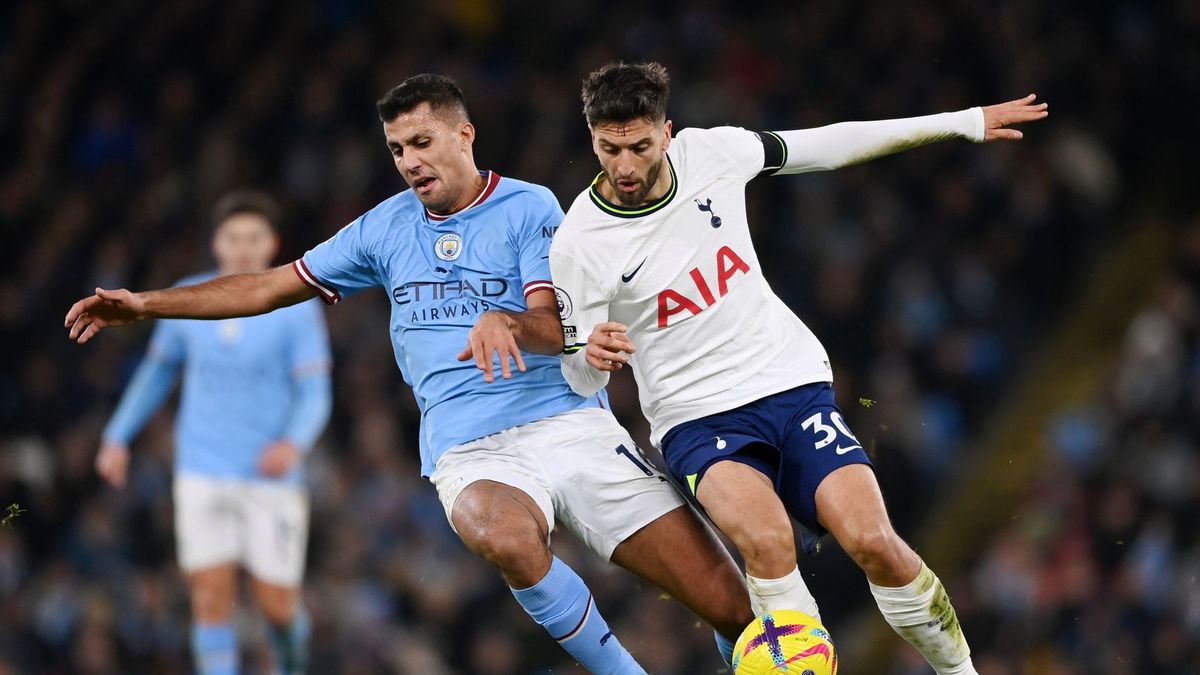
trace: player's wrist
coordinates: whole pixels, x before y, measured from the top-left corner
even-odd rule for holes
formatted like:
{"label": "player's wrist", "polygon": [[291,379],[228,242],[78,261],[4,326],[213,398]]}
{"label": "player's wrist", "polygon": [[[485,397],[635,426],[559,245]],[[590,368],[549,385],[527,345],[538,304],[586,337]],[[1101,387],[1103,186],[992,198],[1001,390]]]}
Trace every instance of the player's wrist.
{"label": "player's wrist", "polygon": [[164,291],[145,291],[141,292],[131,292],[130,305],[134,310],[136,320],[144,320],[163,317],[167,304],[164,297]]}
{"label": "player's wrist", "polygon": [[968,128],[965,134],[966,138],[972,142],[977,143],[983,143],[986,139],[986,119],[982,107],[976,106],[963,111],[969,119]]}

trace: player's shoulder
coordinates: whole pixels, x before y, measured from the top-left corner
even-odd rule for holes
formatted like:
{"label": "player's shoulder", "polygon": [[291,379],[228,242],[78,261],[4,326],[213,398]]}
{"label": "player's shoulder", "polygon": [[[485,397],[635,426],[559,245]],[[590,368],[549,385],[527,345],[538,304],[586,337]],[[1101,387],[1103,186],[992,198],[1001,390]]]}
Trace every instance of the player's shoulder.
{"label": "player's shoulder", "polygon": [[568,208],[551,245],[551,250],[569,255],[586,234],[597,227],[603,227],[608,221],[591,200],[591,185],[579,193]]}
{"label": "player's shoulder", "polygon": [[710,128],[694,127],[685,128],[676,134],[672,147],[680,144],[682,150],[693,152],[705,152],[726,153],[730,146],[753,145],[762,143],[759,134],[741,127],[731,126],[719,126]]}
{"label": "player's shoulder", "polygon": [[763,156],[762,140],[759,134],[741,127],[729,126],[719,126],[708,128],[686,128],[677,133],[669,149],[669,153],[683,181],[717,172],[726,175],[739,175],[745,178],[751,177],[760,169]]}
{"label": "player's shoulder", "polygon": [[536,210],[552,209],[557,210],[561,208],[557,198],[551,190],[545,186],[514,178],[503,176],[497,183],[494,196],[499,201],[514,206],[520,206]]}
{"label": "player's shoulder", "polygon": [[412,189],[406,189],[382,201],[364,213],[356,220],[363,228],[370,228],[387,224],[396,219],[404,219],[421,216],[424,208]]}

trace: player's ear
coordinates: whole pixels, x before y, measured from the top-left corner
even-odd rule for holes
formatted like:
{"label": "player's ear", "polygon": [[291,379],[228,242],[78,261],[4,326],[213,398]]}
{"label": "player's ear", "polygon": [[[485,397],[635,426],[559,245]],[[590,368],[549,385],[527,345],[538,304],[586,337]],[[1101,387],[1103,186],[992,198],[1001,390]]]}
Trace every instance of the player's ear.
{"label": "player's ear", "polygon": [[460,128],[461,149],[465,152],[472,146],[475,138],[476,132],[475,128],[471,122],[464,122]]}
{"label": "player's ear", "polygon": [[663,125],[663,135],[664,133],[663,148],[664,153],[668,149],[672,139],[672,135],[673,123],[669,118]]}

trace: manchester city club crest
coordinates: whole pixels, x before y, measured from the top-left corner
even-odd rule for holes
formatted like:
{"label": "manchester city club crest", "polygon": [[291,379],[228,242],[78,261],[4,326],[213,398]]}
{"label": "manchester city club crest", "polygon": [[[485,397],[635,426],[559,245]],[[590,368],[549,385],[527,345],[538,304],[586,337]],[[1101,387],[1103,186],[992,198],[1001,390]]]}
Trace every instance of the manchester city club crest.
{"label": "manchester city club crest", "polygon": [[440,236],[435,243],[435,252],[438,258],[445,261],[453,261],[459,258],[462,251],[462,237],[454,233],[448,233]]}

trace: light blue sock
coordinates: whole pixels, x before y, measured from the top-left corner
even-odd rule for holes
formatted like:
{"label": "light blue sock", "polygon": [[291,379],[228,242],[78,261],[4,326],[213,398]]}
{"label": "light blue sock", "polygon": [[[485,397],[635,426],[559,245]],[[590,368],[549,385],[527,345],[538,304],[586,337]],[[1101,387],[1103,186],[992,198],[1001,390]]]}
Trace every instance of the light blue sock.
{"label": "light blue sock", "polygon": [[286,626],[271,625],[270,629],[271,643],[278,669],[284,675],[301,675],[307,671],[308,642],[311,632],[311,623],[310,618],[304,606],[300,603],[290,624]]}
{"label": "light blue sock", "polygon": [[551,636],[583,666],[596,675],[647,675],[613,634],[595,606],[591,593],[581,578],[566,564],[555,556],[548,574],[535,585],[526,589],[511,589],[517,600],[537,623],[543,626]]}
{"label": "light blue sock", "polygon": [[192,647],[198,675],[237,675],[239,658],[237,639],[236,633],[229,622],[216,624],[192,624]]}
{"label": "light blue sock", "polygon": [[718,650],[727,665],[732,665],[733,655],[734,653],[735,643],[714,630],[714,635]]}

